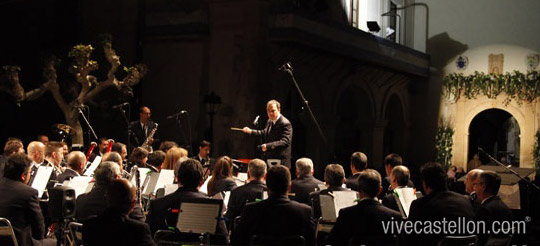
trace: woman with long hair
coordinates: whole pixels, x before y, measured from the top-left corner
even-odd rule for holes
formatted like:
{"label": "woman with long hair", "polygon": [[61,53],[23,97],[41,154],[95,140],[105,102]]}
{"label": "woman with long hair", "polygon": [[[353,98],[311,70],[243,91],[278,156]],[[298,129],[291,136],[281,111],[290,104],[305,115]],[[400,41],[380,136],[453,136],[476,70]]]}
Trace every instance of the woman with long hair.
{"label": "woman with long hair", "polygon": [[175,163],[182,157],[187,157],[188,153],[185,149],[178,147],[171,147],[166,153],[165,159],[164,160],[161,166],[161,169],[169,169],[174,170]]}
{"label": "woman with long hair", "polygon": [[233,170],[233,163],[231,158],[227,156],[221,156],[216,162],[212,172],[212,176],[208,183],[208,196],[213,196],[218,193],[224,191],[230,191],[236,188],[237,186],[232,176]]}

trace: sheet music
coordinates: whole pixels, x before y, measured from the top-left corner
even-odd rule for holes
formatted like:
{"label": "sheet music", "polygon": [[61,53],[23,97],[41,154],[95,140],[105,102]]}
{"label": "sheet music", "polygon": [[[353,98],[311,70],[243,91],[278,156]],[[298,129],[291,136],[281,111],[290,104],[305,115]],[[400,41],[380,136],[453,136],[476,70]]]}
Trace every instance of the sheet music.
{"label": "sheet music", "polygon": [[263,191],[262,201],[263,200],[264,200],[268,199],[268,192],[267,191]]}
{"label": "sheet music", "polygon": [[208,177],[203,184],[199,190],[201,192],[205,194],[208,194],[208,184],[209,180],[213,177],[212,176],[208,176]]}
{"label": "sheet music", "polygon": [[164,190],[165,188],[164,196],[168,195],[175,192],[178,188],[178,184],[167,184],[166,186],[165,184]]}
{"label": "sheet music", "polygon": [[320,195],[319,198],[321,210],[322,219],[325,221],[336,221],[337,217],[336,209],[333,197],[329,195]]}
{"label": "sheet music", "polygon": [[92,163],[90,165],[84,173],[83,175],[86,176],[93,177],[94,172],[97,168],[101,162],[102,157],[100,156],[96,156]]}
{"label": "sheet music", "polygon": [[87,192],[87,188],[92,180],[92,177],[84,176],[78,176],[72,178],[67,185],[67,186],[72,188],[76,191],[75,192],[76,197]]}
{"label": "sheet music", "polygon": [[238,187],[246,184],[247,180],[248,180],[248,176],[247,173],[238,173],[237,177],[234,177],[234,180],[236,184]]}
{"label": "sheet music", "polygon": [[403,187],[405,188],[398,188],[394,189],[394,191],[397,195],[401,204],[405,217],[408,217],[409,212],[412,201],[416,200],[416,196],[415,191],[413,188],[407,187]]}
{"label": "sheet music", "polygon": [[178,218],[176,227],[182,232],[205,233],[215,233],[217,224],[217,219],[219,216],[220,210],[219,204],[188,203],[182,202],[180,207],[180,211]]}
{"label": "sheet music", "polygon": [[38,190],[38,198],[41,198],[50,178],[51,175],[54,169],[54,167],[50,166],[39,166],[35,177],[31,186],[33,188],[37,190]]}
{"label": "sheet music", "polygon": [[166,169],[162,169],[160,172],[159,178],[153,191],[153,194],[155,194],[157,190],[157,189],[162,188],[169,184],[173,184],[174,182],[174,170]]}
{"label": "sheet music", "polygon": [[343,207],[344,208],[356,205],[355,204],[355,200],[357,199],[357,194],[356,192],[348,191],[335,191],[333,192],[334,198],[334,202],[335,206],[336,216],[336,218],[339,213],[339,209],[340,211]]}

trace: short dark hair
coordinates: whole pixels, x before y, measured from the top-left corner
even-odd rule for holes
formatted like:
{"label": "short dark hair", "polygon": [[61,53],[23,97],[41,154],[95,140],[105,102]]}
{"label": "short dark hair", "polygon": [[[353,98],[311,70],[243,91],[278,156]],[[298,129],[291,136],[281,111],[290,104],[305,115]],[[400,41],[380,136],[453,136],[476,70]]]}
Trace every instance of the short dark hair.
{"label": "short dark hair", "polygon": [[395,153],[390,153],[392,154],[387,155],[384,160],[384,164],[386,165],[390,165],[392,168],[399,165],[402,165],[403,161],[401,156],[400,155]]}
{"label": "short dark hair", "polygon": [[122,148],[125,147],[126,147],[126,145],[120,142],[115,142],[112,146],[111,151],[116,152],[120,154],[122,152]]}
{"label": "short dark hair", "polygon": [[341,187],[343,183],[345,177],[345,173],[343,168],[341,165],[337,164],[330,164],[326,166],[324,175],[325,179],[326,182],[332,187]]}
{"label": "short dark hair", "polygon": [[181,163],[178,169],[177,177],[178,181],[183,187],[190,188],[195,188],[199,185],[202,180],[203,175],[203,171],[202,166],[199,161],[194,159],[188,158]]}
{"label": "short dark hair", "polygon": [[285,166],[281,165],[275,165],[270,168],[267,173],[266,178],[266,182],[268,189],[272,191],[276,195],[282,195],[287,193],[291,181],[291,177],[289,169]]}
{"label": "short dark hair", "polygon": [[211,146],[211,142],[205,140],[201,140],[199,144],[199,147],[203,148],[205,147],[209,147]]}
{"label": "short dark hair", "polygon": [[3,151],[4,156],[8,157],[13,154],[18,152],[19,149],[24,147],[21,141],[17,139],[12,139],[7,141],[4,147],[4,153]]}
{"label": "short dark hair", "polygon": [[497,195],[501,184],[501,179],[499,175],[496,172],[488,170],[485,170],[485,171],[479,174],[480,180],[481,182],[485,183],[485,187],[486,187],[484,192],[493,195]]}
{"label": "short dark hair", "polygon": [[149,154],[148,157],[147,163],[155,167],[160,167],[164,160],[166,155],[166,153],[160,150],[158,150]]}
{"label": "short dark hair", "polygon": [[358,179],[358,191],[362,191],[363,192],[367,195],[372,198],[377,196],[380,190],[381,184],[381,175],[375,170],[371,169],[367,169],[365,170],[359,174]]}
{"label": "short dark hair", "polygon": [[161,143],[159,147],[159,150],[161,150],[165,152],[165,153],[170,149],[174,147],[178,147],[178,144],[176,142],[172,141],[165,141],[161,142]]}
{"label": "short dark hair", "polygon": [[122,159],[119,153],[114,151],[110,151],[112,152],[105,153],[102,158],[102,162],[109,161],[117,163],[117,164],[122,165]]}
{"label": "short dark hair", "polygon": [[410,172],[408,168],[402,165],[398,165],[392,169],[391,174],[395,179],[397,184],[400,186],[405,186],[408,184],[410,177]]}
{"label": "short dark hair", "polygon": [[112,181],[107,187],[106,199],[108,207],[113,209],[123,214],[128,214],[131,208],[131,203],[135,198],[135,189],[133,185],[128,180],[122,179],[118,179]]}
{"label": "short dark hair", "polygon": [[351,165],[353,165],[356,170],[361,171],[367,168],[368,162],[367,156],[364,153],[360,152],[354,152],[351,156],[350,161]]}
{"label": "short dark hair", "polygon": [[52,153],[58,151],[60,149],[64,150],[63,149],[63,144],[61,142],[55,141],[50,141],[47,145],[45,149],[45,156],[49,157],[52,156]]}
{"label": "short dark hair", "polygon": [[4,177],[7,178],[14,180],[20,180],[21,175],[27,172],[30,167],[32,161],[28,156],[23,153],[15,153],[13,154],[7,158],[7,161],[5,165],[4,173]]}
{"label": "short dark hair", "polygon": [[438,163],[428,162],[422,166],[420,173],[421,179],[427,187],[429,187],[434,191],[443,191],[447,190],[447,175],[442,166]]}
{"label": "short dark hair", "polygon": [[146,157],[148,157],[149,152],[145,149],[141,147],[134,148],[130,156],[129,161],[138,165],[142,164],[142,160]]}

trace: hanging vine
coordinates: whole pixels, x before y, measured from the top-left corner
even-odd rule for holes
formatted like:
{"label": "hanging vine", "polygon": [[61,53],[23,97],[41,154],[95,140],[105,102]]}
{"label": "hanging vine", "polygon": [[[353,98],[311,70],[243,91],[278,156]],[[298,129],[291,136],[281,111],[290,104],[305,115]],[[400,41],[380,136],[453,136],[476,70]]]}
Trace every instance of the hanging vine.
{"label": "hanging vine", "polygon": [[524,102],[531,102],[535,99],[540,96],[540,73],[537,71],[530,71],[526,74],[516,71],[499,75],[497,74],[486,74],[482,72],[475,71],[474,74],[466,76],[461,73],[452,73],[443,78],[443,95],[449,98],[453,96],[453,99],[457,101],[462,95],[468,99],[474,99],[480,94],[492,99],[497,98],[501,93],[505,93],[506,97],[504,101],[505,106],[513,100],[520,104]]}
{"label": "hanging vine", "polygon": [[441,164],[448,169],[451,165],[453,140],[452,139],[454,133],[454,129],[448,124],[441,124],[437,130],[435,150],[435,161]]}
{"label": "hanging vine", "polygon": [[540,130],[536,132],[535,138],[535,142],[533,151],[534,161],[534,165],[537,170],[540,170]]}

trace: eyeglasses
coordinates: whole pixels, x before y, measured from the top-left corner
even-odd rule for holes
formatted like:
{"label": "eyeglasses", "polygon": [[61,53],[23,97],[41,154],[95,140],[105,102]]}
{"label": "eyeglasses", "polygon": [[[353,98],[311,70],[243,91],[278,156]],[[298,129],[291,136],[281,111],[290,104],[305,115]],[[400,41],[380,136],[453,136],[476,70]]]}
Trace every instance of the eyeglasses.
{"label": "eyeglasses", "polygon": [[471,185],[475,186],[480,184],[484,184],[486,182],[476,182],[478,183],[474,183]]}

